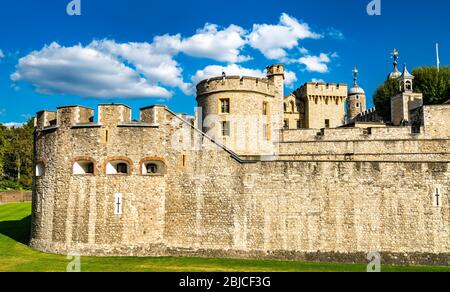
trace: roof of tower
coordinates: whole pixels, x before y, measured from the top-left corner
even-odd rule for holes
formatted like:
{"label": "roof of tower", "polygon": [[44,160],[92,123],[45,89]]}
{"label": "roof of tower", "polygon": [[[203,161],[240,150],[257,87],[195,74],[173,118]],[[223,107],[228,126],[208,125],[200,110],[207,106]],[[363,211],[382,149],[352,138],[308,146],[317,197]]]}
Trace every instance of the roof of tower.
{"label": "roof of tower", "polygon": [[400,71],[398,69],[398,62],[399,54],[398,50],[394,49],[392,55],[394,59],[393,66],[394,64],[394,70],[388,75],[388,79],[398,79],[402,75]]}
{"label": "roof of tower", "polygon": [[410,73],[409,72],[405,63],[404,66],[403,72],[401,76],[403,78],[413,78],[414,76]]}
{"label": "roof of tower", "polygon": [[355,87],[353,87],[349,89],[348,94],[350,95],[361,94],[365,94],[365,92],[362,87],[357,86]]}
{"label": "roof of tower", "polygon": [[400,71],[399,71],[397,67],[395,67],[393,72],[390,73],[388,77],[388,79],[398,79],[402,75]]}
{"label": "roof of tower", "polygon": [[356,66],[353,70],[353,74],[354,86],[348,90],[348,95],[363,94],[365,94],[365,91],[360,87],[359,86],[357,80],[358,82],[358,77],[359,71],[357,67]]}

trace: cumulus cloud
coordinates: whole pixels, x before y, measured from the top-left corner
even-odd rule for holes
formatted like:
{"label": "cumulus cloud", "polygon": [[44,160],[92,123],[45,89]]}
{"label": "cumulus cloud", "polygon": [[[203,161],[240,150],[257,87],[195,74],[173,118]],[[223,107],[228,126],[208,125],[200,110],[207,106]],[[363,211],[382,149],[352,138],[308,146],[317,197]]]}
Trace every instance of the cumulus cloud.
{"label": "cumulus cloud", "polygon": [[[106,98],[139,98],[144,97],[169,98],[173,96],[176,89],[188,95],[195,94],[195,84],[201,80],[221,75],[224,70],[227,75],[235,75],[265,77],[265,71],[247,68],[239,64],[252,59],[247,54],[255,50],[260,51],[267,59],[290,63],[303,64],[309,72],[327,73],[330,61],[338,55],[323,54],[316,56],[299,44],[302,39],[318,39],[324,36],[340,37],[339,30],[331,29],[322,35],[312,31],[308,24],[300,21],[284,12],[280,18],[278,24],[254,24],[252,29],[248,30],[233,24],[226,27],[208,23],[192,35],[184,36],[180,34],[155,36],[151,42],[132,42],[120,43],[109,39],[95,40],[88,44],[66,47],[57,43],[53,43],[29,54],[19,60],[15,71],[11,76],[12,88],[19,90],[19,82],[29,82],[39,93],[55,95],[75,95],[83,97]],[[177,58],[181,54],[196,58],[204,58],[216,61],[220,64],[213,64],[197,71],[189,81],[185,81],[185,73]],[[294,72],[286,70],[285,75],[286,86],[291,87],[298,79]],[[4,57],[0,49],[0,60]]]}
{"label": "cumulus cloud", "polygon": [[144,76],[150,83],[154,84],[158,83],[162,85],[181,89],[184,93],[189,95],[193,93],[191,84],[184,82],[182,76],[183,70],[176,60],[174,60],[174,55],[178,54],[180,36],[167,36],[156,37],[152,43],[117,43],[111,40],[93,41],[88,48],[93,48],[103,53],[107,54],[133,65],[135,71]]}
{"label": "cumulus cloud", "polygon": [[286,70],[285,71],[285,85],[289,88],[293,88],[298,79],[297,78],[296,73],[292,71]]}
{"label": "cumulus cloud", "polygon": [[328,65],[331,61],[330,57],[326,53],[322,53],[318,56],[307,55],[298,59],[298,63],[300,63],[306,66],[306,70],[310,72],[327,73],[329,70]]}
{"label": "cumulus cloud", "polygon": [[222,76],[223,71],[227,76],[250,76],[259,78],[263,78],[266,76],[265,72],[257,69],[253,69],[245,68],[239,65],[232,64],[227,66],[213,65],[208,66],[201,70],[198,70],[195,74],[191,79],[194,84],[196,84],[203,80],[215,77]]}
{"label": "cumulus cloud", "polygon": [[11,129],[14,128],[19,128],[25,125],[25,123],[10,122],[8,123],[3,123],[2,125],[6,127]]}
{"label": "cumulus cloud", "polygon": [[235,25],[231,25],[227,28],[220,30],[216,24],[207,24],[193,36],[182,40],[180,50],[187,55],[195,57],[208,58],[219,61],[231,63],[236,63],[246,61],[251,58],[247,56],[242,56],[240,51],[246,44],[245,36],[246,32],[243,28]]}
{"label": "cumulus cloud", "polygon": [[299,45],[299,41],[308,38],[317,39],[322,37],[321,35],[313,32],[307,23],[300,22],[295,18],[283,13],[280,18],[279,24],[275,25],[265,24],[255,24],[252,31],[248,37],[249,43],[252,47],[261,51],[266,58],[284,61],[288,58],[288,54],[287,50],[295,48]]}
{"label": "cumulus cloud", "polygon": [[[228,76],[248,76],[253,77],[262,78],[266,77],[267,72],[262,70],[246,68],[236,64],[226,65],[228,66],[212,65],[208,66],[201,70],[198,70],[195,74],[191,79],[194,84],[198,84],[200,81],[211,78],[221,76],[223,72]],[[286,69],[285,74],[285,82],[286,86],[290,87],[297,81],[297,77],[295,73]]]}
{"label": "cumulus cloud", "polygon": [[80,45],[69,47],[64,47],[52,42],[51,46],[45,46],[41,51],[35,51],[19,60],[15,73],[10,76],[13,82],[26,81],[32,84],[38,92],[51,95],[60,94],[75,95],[83,97],[94,97],[98,98],[119,97],[127,98],[134,97],[170,97],[173,93],[143,77],[135,70],[112,56],[90,46],[84,47]]}

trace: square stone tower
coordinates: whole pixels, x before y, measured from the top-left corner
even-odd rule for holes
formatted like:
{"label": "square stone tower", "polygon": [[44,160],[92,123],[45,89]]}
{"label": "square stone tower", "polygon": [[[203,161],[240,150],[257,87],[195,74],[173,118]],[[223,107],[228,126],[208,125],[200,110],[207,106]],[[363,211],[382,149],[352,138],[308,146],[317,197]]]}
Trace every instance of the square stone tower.
{"label": "square stone tower", "polygon": [[275,64],[267,67],[267,77],[274,85],[274,105],[272,111],[272,126],[275,131],[280,131],[284,126],[284,77],[285,79],[284,72],[284,64]]}
{"label": "square stone tower", "polygon": [[411,122],[411,111],[412,111],[423,106],[423,95],[420,93],[413,93],[413,84],[414,76],[409,73],[405,64],[402,74],[398,80],[399,82],[399,94],[391,98],[391,120],[394,126],[398,126],[407,125]]}

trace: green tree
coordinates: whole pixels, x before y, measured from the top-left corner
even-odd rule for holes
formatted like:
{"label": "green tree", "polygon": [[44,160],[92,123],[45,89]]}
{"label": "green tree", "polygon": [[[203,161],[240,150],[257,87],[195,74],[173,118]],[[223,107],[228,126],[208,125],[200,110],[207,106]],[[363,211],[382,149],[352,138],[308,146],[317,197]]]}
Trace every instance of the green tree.
{"label": "green tree", "polygon": [[392,97],[398,94],[399,90],[399,84],[397,80],[388,80],[376,90],[374,97],[374,101],[378,114],[386,121],[391,121],[391,106],[390,101]]}
{"label": "green tree", "polygon": [[21,127],[8,129],[4,127],[0,128],[0,161],[2,169],[2,180],[1,182],[2,188],[9,188],[18,189],[16,188],[30,189],[32,185],[33,169],[33,154],[34,132],[34,127],[32,119],[28,123]]}
{"label": "green tree", "polygon": [[424,97],[424,104],[441,104],[450,99],[450,67],[446,67],[442,68],[438,72],[437,68],[433,67],[421,67],[421,68],[414,69],[412,73],[415,77],[414,84],[414,91],[416,92],[423,93]]}

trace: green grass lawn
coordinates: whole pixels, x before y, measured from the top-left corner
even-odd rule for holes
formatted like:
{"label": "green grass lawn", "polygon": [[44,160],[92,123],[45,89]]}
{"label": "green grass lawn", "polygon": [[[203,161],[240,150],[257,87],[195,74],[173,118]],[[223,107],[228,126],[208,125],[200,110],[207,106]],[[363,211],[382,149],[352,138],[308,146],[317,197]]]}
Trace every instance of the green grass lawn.
{"label": "green grass lawn", "polygon": [[[255,260],[216,259],[194,258],[174,258],[170,257],[158,258],[148,258],[126,257],[115,258],[111,257],[100,258],[92,257],[81,257],[81,271],[136,271],[143,272],[147,271],[170,272],[292,272],[303,271],[310,272],[319,271],[323,272],[344,271],[366,271],[366,265],[324,263],[310,263],[290,261]],[[16,204],[0,205],[0,271],[57,271],[64,272],[70,261],[65,256],[46,254],[30,249],[26,244],[29,238],[31,203],[18,203]],[[382,271],[443,271],[450,272],[450,267],[411,267],[383,266]]]}

